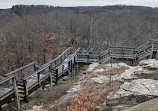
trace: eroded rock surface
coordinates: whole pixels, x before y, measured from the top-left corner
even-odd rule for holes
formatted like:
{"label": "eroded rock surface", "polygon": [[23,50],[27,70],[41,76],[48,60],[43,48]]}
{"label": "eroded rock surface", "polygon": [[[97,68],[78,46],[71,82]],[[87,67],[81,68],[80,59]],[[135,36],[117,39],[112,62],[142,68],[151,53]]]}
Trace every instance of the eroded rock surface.
{"label": "eroded rock surface", "polygon": [[133,80],[130,82],[124,82],[124,84],[120,86],[121,87],[117,90],[110,92],[107,97],[108,101],[108,103],[106,103],[112,105],[123,104],[127,104],[134,105],[148,100],[152,99],[156,97],[158,97],[158,80],[146,79],[135,79],[137,80]]}
{"label": "eroded rock surface", "polygon": [[122,62],[120,63],[105,64],[104,66],[107,72],[107,70],[115,69],[118,69],[122,67],[126,67],[131,68],[131,66],[129,66],[126,64]]}
{"label": "eroded rock surface", "polygon": [[119,81],[123,82],[132,80],[137,79],[144,79],[142,78],[147,79],[152,79],[157,80],[158,78],[158,60],[152,59],[148,59],[146,60],[140,61],[138,66],[134,67],[132,67],[126,70],[126,71],[121,74],[118,80]]}
{"label": "eroded rock surface", "polygon": [[87,68],[87,72],[92,72],[95,68],[96,67],[100,64],[98,63],[92,63],[94,64],[90,64],[88,70]]}

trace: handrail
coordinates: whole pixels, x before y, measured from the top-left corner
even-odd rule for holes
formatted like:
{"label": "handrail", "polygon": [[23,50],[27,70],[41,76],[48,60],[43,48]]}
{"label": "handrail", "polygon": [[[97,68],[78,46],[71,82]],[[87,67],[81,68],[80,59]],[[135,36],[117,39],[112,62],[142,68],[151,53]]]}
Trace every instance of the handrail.
{"label": "handrail", "polygon": [[[66,52],[68,56],[71,50],[71,47],[68,48],[61,54],[56,58],[49,62],[41,66],[41,68],[32,74],[28,76],[23,78],[23,80],[26,80],[33,75],[34,75],[44,70],[49,67],[55,62],[59,60],[61,57],[62,59],[63,54],[64,56]],[[57,66],[53,67],[54,68]],[[69,52],[69,53],[68,54],[68,52]],[[64,58],[65,60],[65,57]],[[62,61],[61,60],[61,62],[62,62]],[[57,65],[58,65],[58,64],[57,63]]]}
{"label": "handrail", "polygon": [[[72,60],[73,57],[75,57],[80,49],[79,47],[71,56],[72,57],[68,58],[65,62],[64,60],[61,65],[68,63],[71,59]],[[59,67],[56,67],[57,70],[60,66],[57,66]]]}
{"label": "handrail", "polygon": [[[68,56],[71,52],[71,47],[68,48],[61,54],[56,58],[41,66],[42,67],[46,66],[50,64],[52,64],[57,61],[58,61],[58,59],[62,57],[64,54],[65,56],[66,51],[68,54],[67,53]],[[70,53],[68,53],[68,52],[69,52]],[[59,64],[58,63],[58,65],[59,65]]]}
{"label": "handrail", "polygon": [[23,78],[23,80],[26,80],[33,75],[34,75],[41,72],[50,66],[50,64],[40,69],[28,76]]}
{"label": "handrail", "polygon": [[33,62],[31,63],[26,65],[22,67],[11,72],[5,75],[6,77],[9,76],[10,76],[15,73],[23,70],[29,67],[30,66],[35,64],[35,62]]}
{"label": "handrail", "polygon": [[[154,39],[152,39],[150,40],[146,43],[141,45],[140,46],[135,48],[133,47],[116,46],[108,48],[108,49],[103,52],[100,53],[100,58],[101,60],[99,61],[103,62],[105,60],[107,59],[105,58],[112,57],[112,55],[118,56],[117,55],[119,54],[120,57],[126,57],[128,54],[128,58],[129,58],[129,54],[133,59],[139,58],[137,57],[141,57],[137,55],[139,55],[143,56],[144,54],[141,52],[146,51],[146,53],[150,53],[150,51],[148,51],[152,48],[152,44],[150,43],[158,42],[158,40]],[[121,54],[122,52],[122,56],[120,56]],[[133,54],[133,58],[132,56]]]}
{"label": "handrail", "polygon": [[143,48],[145,46],[150,45],[150,42],[146,42],[148,43],[145,43],[134,49],[137,51],[139,49]]}
{"label": "handrail", "polygon": [[3,78],[5,79],[0,80],[0,85],[10,80],[11,80],[11,79],[16,77],[16,75],[12,75],[10,76]]}
{"label": "handrail", "polygon": [[131,49],[135,49],[135,47],[131,47],[123,46],[112,46],[109,48],[118,48]]}

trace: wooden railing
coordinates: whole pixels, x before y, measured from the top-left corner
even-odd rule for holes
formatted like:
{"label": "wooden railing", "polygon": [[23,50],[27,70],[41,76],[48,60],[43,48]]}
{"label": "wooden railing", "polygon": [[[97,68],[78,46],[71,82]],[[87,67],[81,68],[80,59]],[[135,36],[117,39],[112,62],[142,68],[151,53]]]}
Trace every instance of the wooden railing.
{"label": "wooden railing", "polygon": [[24,77],[29,76],[29,74],[30,74],[35,71],[39,68],[41,68],[39,66],[34,63],[36,62],[33,62],[29,64],[24,66],[9,73],[5,75],[5,77],[12,76],[12,75],[16,75],[16,78],[20,80],[21,79]]}
{"label": "wooden railing", "polygon": [[72,53],[70,46],[69,48],[68,48],[61,54],[56,58],[49,62],[41,66],[42,67],[44,67],[48,65],[51,65],[51,69],[52,69],[62,63],[65,58]]}
{"label": "wooden railing", "polygon": [[[0,81],[0,106],[1,106],[8,101],[9,101],[13,98],[17,96],[18,103],[20,104],[19,98],[24,98],[24,99],[27,103],[29,94],[30,94],[34,91],[38,89],[39,87],[44,85],[49,82],[52,87],[53,83],[53,75],[59,75],[55,73],[57,72],[52,72],[57,69],[55,68],[61,65],[59,64],[63,64],[64,60],[72,53],[71,50],[71,48],[69,47],[61,54],[58,57],[43,65],[41,67],[35,64],[35,62],[29,64],[13,71],[5,75],[3,80]],[[78,50],[67,60],[69,61],[74,57],[75,57]],[[4,91],[1,89],[5,88],[6,90]],[[19,92],[21,94],[18,96]],[[19,96],[23,94],[25,95],[21,96]],[[17,89],[17,93],[16,91],[15,89]],[[19,106],[18,104],[18,108],[19,108]],[[4,86],[6,87],[1,87]],[[5,99],[6,98],[8,99]]]}
{"label": "wooden railing", "polygon": [[151,56],[149,57],[152,58],[153,51],[158,51],[158,40],[155,40],[153,39],[148,42],[136,48],[130,47],[111,47],[103,52],[100,53],[100,63],[109,61],[111,57],[112,58],[121,58],[125,59],[123,58],[127,59],[140,60],[147,57],[147,56]]}
{"label": "wooden railing", "polygon": [[0,94],[0,106],[6,103],[7,102],[8,102],[13,98],[17,99],[16,100],[18,109],[20,108],[20,102],[18,94],[18,91],[16,83],[16,75],[12,75],[8,77],[7,77],[0,81],[0,89],[1,87]]}
{"label": "wooden railing", "polygon": [[78,51],[77,54],[78,58],[78,62],[87,63],[99,62],[100,61],[99,58],[100,53],[96,51]]}
{"label": "wooden railing", "polygon": [[62,77],[65,72],[69,70],[70,71],[72,71],[74,67],[73,66],[75,63],[76,61],[78,65],[78,62],[77,53],[80,49],[79,47],[74,53],[64,60],[64,62],[57,67],[56,68],[56,72],[58,72],[57,78],[58,78]]}

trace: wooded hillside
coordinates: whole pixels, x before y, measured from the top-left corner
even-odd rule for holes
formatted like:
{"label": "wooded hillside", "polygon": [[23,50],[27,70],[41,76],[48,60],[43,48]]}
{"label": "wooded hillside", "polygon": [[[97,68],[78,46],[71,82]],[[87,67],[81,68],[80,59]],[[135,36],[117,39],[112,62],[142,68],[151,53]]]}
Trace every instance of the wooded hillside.
{"label": "wooded hillside", "polygon": [[100,51],[104,50],[110,46],[130,46],[135,47],[148,40],[152,38],[158,38],[158,8],[143,7],[133,6],[116,6],[94,7],[65,7],[39,6],[27,6],[19,5],[11,7],[13,8],[5,10],[0,10],[0,75],[8,73],[9,72],[14,69],[22,66],[33,61],[35,61],[40,65],[53,58],[69,46],[71,46],[74,48],[80,47],[86,49],[91,43],[94,49]]}

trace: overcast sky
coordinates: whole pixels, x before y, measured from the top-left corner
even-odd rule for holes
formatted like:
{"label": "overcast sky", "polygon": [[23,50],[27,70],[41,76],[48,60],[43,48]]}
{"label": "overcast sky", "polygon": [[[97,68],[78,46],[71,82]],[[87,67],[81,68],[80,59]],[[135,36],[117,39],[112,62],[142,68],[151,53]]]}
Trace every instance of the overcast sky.
{"label": "overcast sky", "polygon": [[158,0],[0,0],[0,9],[11,8],[13,4],[14,5],[19,4],[32,5],[30,4],[39,5],[44,5],[42,4],[46,5],[59,6],[97,6],[114,5],[118,4],[121,5],[119,4],[126,5],[130,5],[145,6],[158,7]]}

